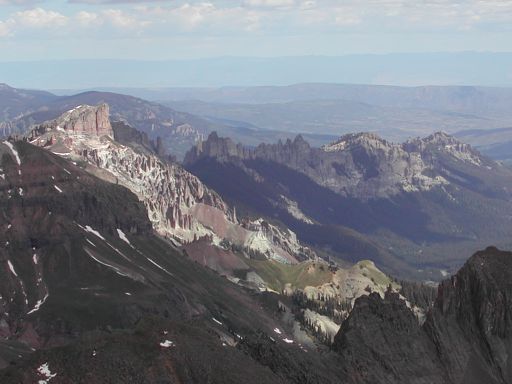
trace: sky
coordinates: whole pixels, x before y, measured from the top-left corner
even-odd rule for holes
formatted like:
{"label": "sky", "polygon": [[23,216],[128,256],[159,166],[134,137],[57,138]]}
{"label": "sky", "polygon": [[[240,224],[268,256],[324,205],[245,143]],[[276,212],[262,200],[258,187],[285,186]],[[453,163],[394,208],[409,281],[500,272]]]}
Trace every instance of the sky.
{"label": "sky", "polygon": [[341,55],[359,53],[487,51],[498,52],[512,51],[512,0],[285,0],[195,1],[165,0],[157,1],[135,0],[0,0],[0,61],[64,59],[98,59],[109,58],[155,60],[191,59],[208,57],[239,56],[272,57],[306,55]]}

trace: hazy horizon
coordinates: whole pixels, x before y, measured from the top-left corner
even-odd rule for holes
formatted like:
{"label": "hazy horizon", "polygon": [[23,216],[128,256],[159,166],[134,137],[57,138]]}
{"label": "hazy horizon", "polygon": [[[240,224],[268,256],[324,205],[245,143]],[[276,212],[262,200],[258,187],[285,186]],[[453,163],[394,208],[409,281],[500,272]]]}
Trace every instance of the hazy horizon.
{"label": "hazy horizon", "polygon": [[322,83],[412,86],[433,86],[456,85],[507,87],[512,86],[512,52],[434,52],[424,53],[358,54],[354,55],[330,56],[323,55],[258,57],[228,56],[188,60],[146,60],[100,59],[77,60],[54,59],[31,61],[0,61],[0,81],[14,87],[40,89],[59,89],[72,90],[106,88],[144,88],[199,87],[213,88],[235,86],[283,86],[302,83]]}

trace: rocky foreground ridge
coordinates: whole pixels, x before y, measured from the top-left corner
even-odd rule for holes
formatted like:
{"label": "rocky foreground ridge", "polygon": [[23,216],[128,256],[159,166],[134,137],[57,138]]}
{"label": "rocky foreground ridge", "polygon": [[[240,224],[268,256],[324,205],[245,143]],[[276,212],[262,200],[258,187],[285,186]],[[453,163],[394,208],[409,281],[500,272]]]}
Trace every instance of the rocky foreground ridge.
{"label": "rocky foreground ridge", "polygon": [[484,251],[478,252],[453,276],[440,284],[436,301],[423,326],[419,326],[410,312],[396,294],[388,293],[384,299],[374,294],[358,299],[353,311],[336,336],[333,348],[347,360],[349,375],[358,383],[479,383],[512,383],[510,360],[512,343],[511,301],[512,253],[489,247]]}

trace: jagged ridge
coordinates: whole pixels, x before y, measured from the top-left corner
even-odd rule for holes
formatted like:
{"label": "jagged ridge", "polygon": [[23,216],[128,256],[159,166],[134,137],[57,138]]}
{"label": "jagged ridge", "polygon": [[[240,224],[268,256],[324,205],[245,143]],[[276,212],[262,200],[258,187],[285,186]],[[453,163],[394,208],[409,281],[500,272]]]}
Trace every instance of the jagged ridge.
{"label": "jagged ridge", "polygon": [[372,133],[358,133],[345,135],[335,142],[319,149],[313,148],[299,135],[293,140],[287,140],[284,144],[280,141],[276,144],[262,144],[252,150],[234,143],[229,139],[220,138],[215,134],[211,134],[205,142],[188,152],[185,158],[185,164],[192,164],[201,158],[210,157],[222,162],[232,158],[246,159],[258,159],[277,162],[307,175],[318,183],[342,195],[366,199],[392,196],[404,192],[425,191],[451,183],[445,176],[438,171],[438,157],[442,155],[449,156],[453,159],[472,165],[498,167],[495,163],[483,157],[471,147],[444,133],[439,132],[423,139],[414,139],[401,144],[391,143]]}

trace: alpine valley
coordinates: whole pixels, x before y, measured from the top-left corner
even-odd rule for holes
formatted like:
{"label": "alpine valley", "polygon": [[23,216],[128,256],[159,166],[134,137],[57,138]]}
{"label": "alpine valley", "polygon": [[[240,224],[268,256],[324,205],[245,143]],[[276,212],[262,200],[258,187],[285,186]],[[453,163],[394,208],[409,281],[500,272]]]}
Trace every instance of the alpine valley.
{"label": "alpine valley", "polygon": [[248,147],[220,135],[246,131],[130,96],[104,92],[87,92],[70,97],[0,86],[1,127],[4,137],[0,143],[0,383],[313,383],[438,383],[443,384],[512,383],[512,254],[494,247],[512,248],[512,170],[443,132],[397,144],[370,133],[348,134],[320,147],[307,143],[314,135]]}

